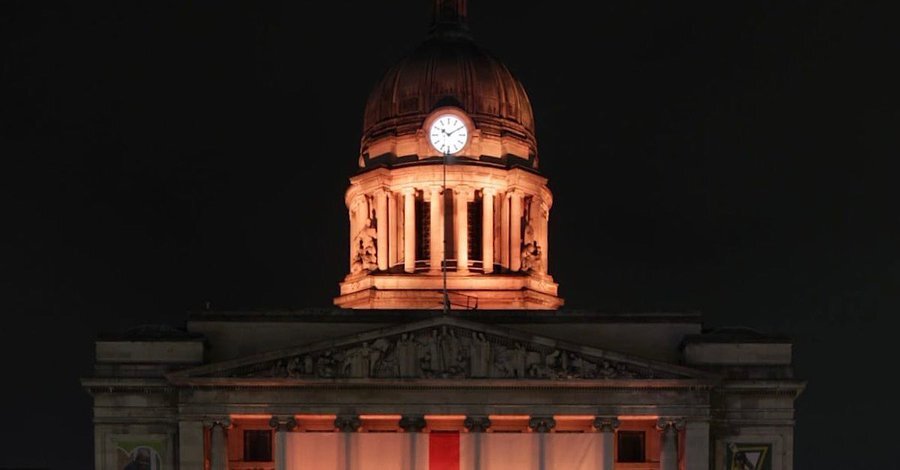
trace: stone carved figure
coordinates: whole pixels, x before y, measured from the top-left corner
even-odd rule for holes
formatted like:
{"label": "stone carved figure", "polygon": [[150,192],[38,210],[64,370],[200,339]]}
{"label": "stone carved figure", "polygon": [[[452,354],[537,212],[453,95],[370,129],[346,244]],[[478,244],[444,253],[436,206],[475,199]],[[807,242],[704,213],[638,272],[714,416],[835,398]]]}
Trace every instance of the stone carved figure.
{"label": "stone carved figure", "polygon": [[518,342],[510,344],[501,338],[487,337],[485,333],[448,326],[441,326],[358,343],[281,359],[256,366],[251,370],[236,371],[235,376],[247,377],[312,378],[328,379],[339,378],[488,378],[568,380],[577,379],[620,379],[653,378],[657,372],[644,367],[607,359],[592,359],[577,352]]}
{"label": "stone carved figure", "polygon": [[403,333],[397,342],[396,347],[397,359],[399,374],[401,378],[410,378],[418,376],[418,359],[417,346],[413,338],[407,333]]}
{"label": "stone carved figure", "polygon": [[354,378],[367,378],[370,371],[370,367],[371,349],[365,341],[361,346],[357,347],[346,352],[343,359],[341,373],[342,376]]}
{"label": "stone carved figure", "polygon": [[332,378],[336,377],[337,369],[337,361],[333,356],[333,352],[328,350],[319,357],[316,362],[316,376],[322,378]]}
{"label": "stone carved figure", "polygon": [[358,233],[354,239],[354,244],[356,252],[351,267],[351,273],[355,274],[364,271],[372,271],[377,269],[377,230],[372,225],[372,218],[367,218],[365,227]]}
{"label": "stone carved figure", "polygon": [[523,246],[521,255],[522,259],[521,267],[523,271],[531,271],[542,272],[543,270],[542,251],[536,240],[527,243]]}
{"label": "stone carved figure", "polygon": [[484,334],[473,332],[469,355],[470,361],[470,376],[477,378],[487,377],[490,375],[491,353],[491,344],[485,338]]}

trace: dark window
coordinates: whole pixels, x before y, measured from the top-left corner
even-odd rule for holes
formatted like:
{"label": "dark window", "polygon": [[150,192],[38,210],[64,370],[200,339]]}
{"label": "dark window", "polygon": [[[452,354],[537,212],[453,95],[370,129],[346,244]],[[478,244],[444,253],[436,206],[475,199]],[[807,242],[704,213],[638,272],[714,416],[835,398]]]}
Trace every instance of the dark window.
{"label": "dark window", "polygon": [[470,260],[482,260],[483,255],[482,248],[482,202],[480,198],[476,197],[474,202],[468,204],[468,210],[467,214],[468,218],[468,255]]}
{"label": "dark window", "polygon": [[244,433],[244,456],[243,460],[249,462],[267,462],[272,461],[272,431],[268,430],[246,430]]}
{"label": "dark window", "polygon": [[618,446],[617,450],[618,458],[618,462],[645,462],[645,433],[642,431],[618,431]]}
{"label": "dark window", "polygon": [[416,202],[416,228],[418,237],[416,245],[416,256],[417,260],[426,260],[430,259],[430,204],[421,197],[417,197]]}

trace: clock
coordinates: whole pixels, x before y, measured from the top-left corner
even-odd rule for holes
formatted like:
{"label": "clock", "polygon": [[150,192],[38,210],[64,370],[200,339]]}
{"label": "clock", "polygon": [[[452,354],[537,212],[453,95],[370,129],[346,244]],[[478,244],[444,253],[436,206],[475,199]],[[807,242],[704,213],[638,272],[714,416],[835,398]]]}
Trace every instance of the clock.
{"label": "clock", "polygon": [[429,130],[429,137],[431,145],[438,151],[443,154],[456,154],[464,148],[468,140],[468,128],[462,119],[456,115],[452,114],[444,114],[439,116],[433,121]]}

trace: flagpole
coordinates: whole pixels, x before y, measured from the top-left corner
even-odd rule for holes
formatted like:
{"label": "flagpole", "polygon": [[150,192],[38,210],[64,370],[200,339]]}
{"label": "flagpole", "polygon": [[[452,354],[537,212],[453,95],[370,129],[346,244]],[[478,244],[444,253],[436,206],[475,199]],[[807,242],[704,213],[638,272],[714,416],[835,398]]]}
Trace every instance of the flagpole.
{"label": "flagpole", "polygon": [[[448,314],[450,309],[450,305],[447,287],[447,262],[446,237],[447,233],[446,226],[446,215],[444,215],[442,222],[443,237],[442,238],[443,246],[441,247],[443,255],[442,264],[443,288],[443,313]],[[447,199],[446,195],[447,185],[447,160],[449,156],[449,152],[446,149],[443,154],[442,164],[443,170],[443,184],[442,197],[444,198],[443,205],[445,214],[447,209],[446,205]]]}

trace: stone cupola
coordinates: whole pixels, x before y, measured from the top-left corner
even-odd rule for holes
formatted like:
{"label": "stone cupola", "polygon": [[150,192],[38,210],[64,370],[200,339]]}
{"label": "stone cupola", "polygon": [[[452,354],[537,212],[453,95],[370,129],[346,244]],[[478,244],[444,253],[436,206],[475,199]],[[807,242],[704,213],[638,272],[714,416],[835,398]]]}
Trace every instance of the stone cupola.
{"label": "stone cupola", "polygon": [[384,309],[440,309],[445,307],[445,285],[450,309],[557,309],[564,303],[557,295],[557,286],[548,272],[548,218],[553,199],[545,178],[538,173],[538,156],[532,107],[524,88],[504,64],[475,43],[466,24],[466,0],[435,0],[431,33],[421,45],[389,70],[371,92],[365,110],[359,162],[361,172],[353,176],[345,197],[350,219],[349,272],[334,303],[345,308]]}

